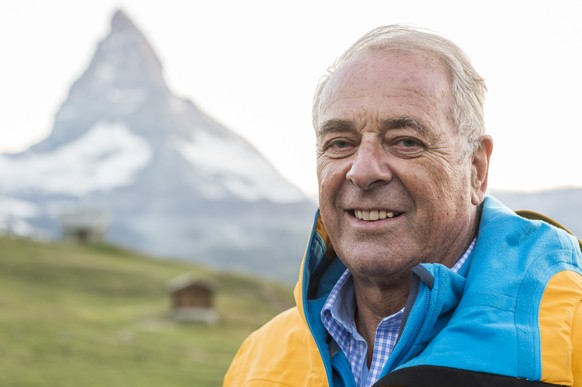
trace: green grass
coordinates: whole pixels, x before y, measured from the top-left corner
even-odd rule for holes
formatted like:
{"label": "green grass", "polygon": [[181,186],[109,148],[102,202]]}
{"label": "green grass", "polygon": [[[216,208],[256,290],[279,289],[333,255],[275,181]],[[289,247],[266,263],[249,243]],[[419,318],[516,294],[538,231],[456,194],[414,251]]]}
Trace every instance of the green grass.
{"label": "green grass", "polygon": [[[0,386],[23,387],[65,387],[198,386],[219,386],[231,360],[243,339],[272,316],[292,305],[291,289],[261,280],[215,272],[186,263],[154,259],[108,245],[81,246],[72,244],[55,244],[0,237]],[[170,300],[165,286],[168,280],[186,272],[211,280],[216,286],[215,308],[221,320],[215,325],[178,323],[170,318]]]}

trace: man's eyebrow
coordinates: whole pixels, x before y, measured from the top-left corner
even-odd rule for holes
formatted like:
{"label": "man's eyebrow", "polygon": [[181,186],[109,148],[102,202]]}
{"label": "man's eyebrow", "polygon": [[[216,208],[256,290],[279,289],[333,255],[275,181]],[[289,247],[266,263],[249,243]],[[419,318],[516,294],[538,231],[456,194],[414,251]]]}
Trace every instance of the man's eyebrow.
{"label": "man's eyebrow", "polygon": [[[386,132],[392,129],[399,129],[410,128],[422,135],[432,137],[432,131],[430,130],[416,119],[408,116],[404,116],[400,117],[395,117],[384,120],[379,123],[383,132]],[[322,138],[331,133],[341,133],[357,131],[352,121],[343,119],[331,119],[322,123],[316,134],[317,138]]]}
{"label": "man's eyebrow", "polygon": [[426,126],[422,124],[417,120],[411,117],[404,116],[402,117],[397,117],[384,120],[381,122],[381,126],[384,131],[392,129],[410,128],[424,135],[429,135],[431,132]]}
{"label": "man's eyebrow", "polygon": [[339,119],[331,119],[324,122],[319,128],[317,132],[317,137],[320,138],[330,133],[341,132],[346,132],[354,130],[354,126],[352,122],[347,120]]}

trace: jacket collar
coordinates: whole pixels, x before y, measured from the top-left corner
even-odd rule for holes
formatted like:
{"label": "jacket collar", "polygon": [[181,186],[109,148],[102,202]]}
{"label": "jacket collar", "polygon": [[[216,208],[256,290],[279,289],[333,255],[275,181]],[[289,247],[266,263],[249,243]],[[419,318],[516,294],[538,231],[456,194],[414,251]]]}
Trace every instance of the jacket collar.
{"label": "jacket collar", "polygon": [[294,290],[295,301],[302,316],[305,320],[305,302],[309,299],[315,299],[327,296],[339,278],[346,268],[337,257],[327,233],[322,222],[319,209],[315,215],[309,240],[302,262],[298,280]]}

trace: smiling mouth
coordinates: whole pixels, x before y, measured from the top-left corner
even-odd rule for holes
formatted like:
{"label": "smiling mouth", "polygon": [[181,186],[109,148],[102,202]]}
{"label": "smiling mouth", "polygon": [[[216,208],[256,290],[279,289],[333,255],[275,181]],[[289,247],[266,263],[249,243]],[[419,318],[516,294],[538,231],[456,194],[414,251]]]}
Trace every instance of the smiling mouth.
{"label": "smiling mouth", "polygon": [[383,220],[389,218],[393,218],[402,214],[400,213],[391,211],[383,210],[374,210],[370,211],[364,210],[354,210],[353,213],[356,218],[360,220],[367,221],[374,221]]}

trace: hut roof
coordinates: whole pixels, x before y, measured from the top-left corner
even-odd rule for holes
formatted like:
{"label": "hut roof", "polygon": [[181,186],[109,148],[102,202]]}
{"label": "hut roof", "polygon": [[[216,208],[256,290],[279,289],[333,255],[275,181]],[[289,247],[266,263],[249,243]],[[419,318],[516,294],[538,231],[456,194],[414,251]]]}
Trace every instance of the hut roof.
{"label": "hut roof", "polygon": [[167,284],[167,288],[169,292],[174,292],[180,289],[182,289],[191,285],[199,285],[207,288],[214,291],[214,285],[210,281],[195,277],[190,273],[185,273],[169,280]]}

